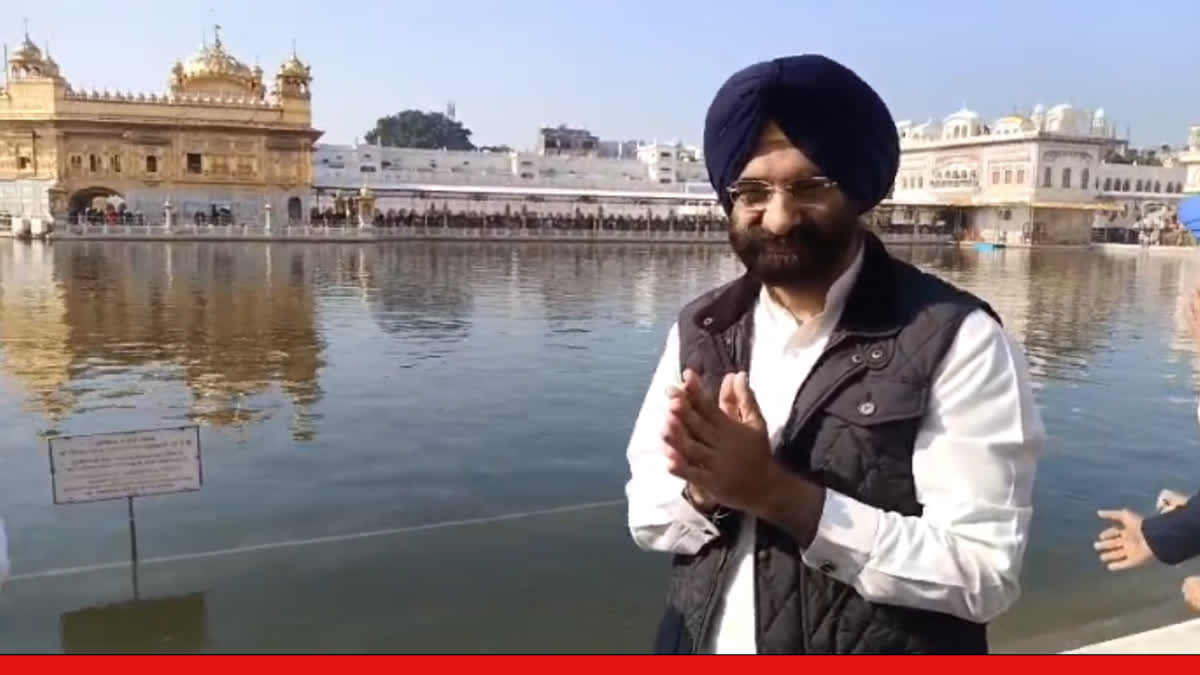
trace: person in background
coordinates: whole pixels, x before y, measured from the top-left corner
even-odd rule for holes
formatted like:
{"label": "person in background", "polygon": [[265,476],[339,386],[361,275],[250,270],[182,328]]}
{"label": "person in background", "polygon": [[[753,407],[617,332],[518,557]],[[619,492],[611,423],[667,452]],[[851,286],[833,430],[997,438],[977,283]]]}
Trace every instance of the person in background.
{"label": "person in background", "polygon": [[894,257],[864,224],[864,215],[888,195],[899,168],[899,141],[893,117],[875,91],[848,68],[818,54],[764,61],[736,73],[718,90],[704,121],[704,154],[709,176],[729,221],[728,237],[747,274],[688,303],[672,328],[628,444],[628,527],[639,548],[674,554],[665,612],[653,648],[658,653],[982,653],[988,650],[987,625],[1016,600],[1032,510],[1032,488],[1044,433],[1023,355],[985,301]]}
{"label": "person in background", "polygon": [[[1100,518],[1110,521],[1112,525],[1102,531],[1094,545],[1100,560],[1111,572],[1136,568],[1155,560],[1168,565],[1177,565],[1200,555],[1200,500],[1191,499],[1180,493],[1163,489],[1156,502],[1157,515],[1146,519],[1129,509],[1103,510],[1097,512]],[[1192,291],[1188,309],[1188,321],[1194,343],[1200,348],[1200,287]],[[1187,604],[1194,610],[1200,611],[1200,575],[1184,579],[1181,591]],[[1196,413],[1200,420],[1200,407]]]}

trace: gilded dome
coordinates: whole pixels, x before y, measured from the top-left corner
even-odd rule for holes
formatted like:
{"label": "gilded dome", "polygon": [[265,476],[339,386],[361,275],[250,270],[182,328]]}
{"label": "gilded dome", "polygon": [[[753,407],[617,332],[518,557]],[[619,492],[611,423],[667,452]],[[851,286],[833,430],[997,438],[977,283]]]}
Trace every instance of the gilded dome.
{"label": "gilded dome", "polygon": [[190,79],[209,78],[224,78],[249,81],[253,76],[251,68],[226,52],[219,40],[211,47],[206,46],[181,63],[184,76]]}
{"label": "gilded dome", "polygon": [[224,48],[218,33],[212,45],[205,45],[198,51],[182,62],[177,62],[172,71],[172,90],[177,93],[193,93],[223,96],[249,96],[259,98],[264,90],[262,83],[262,72],[260,68],[252,68],[228,53]]}
{"label": "gilded dome", "polygon": [[40,63],[43,61],[43,55],[41,51],[30,39],[27,34],[20,47],[16,50],[11,58],[13,62]]}
{"label": "gilded dome", "polygon": [[294,54],[280,66],[278,75],[281,77],[302,79],[306,80],[311,78],[311,68],[305,64]]}

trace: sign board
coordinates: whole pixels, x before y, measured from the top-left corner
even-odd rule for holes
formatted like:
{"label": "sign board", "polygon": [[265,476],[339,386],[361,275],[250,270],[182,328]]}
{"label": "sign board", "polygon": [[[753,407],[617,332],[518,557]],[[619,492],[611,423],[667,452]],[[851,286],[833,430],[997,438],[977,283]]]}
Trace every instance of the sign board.
{"label": "sign board", "polygon": [[198,425],[173,428],[74,436],[53,437],[49,441],[50,464],[54,504],[89,502],[200,490],[202,483],[201,451]]}

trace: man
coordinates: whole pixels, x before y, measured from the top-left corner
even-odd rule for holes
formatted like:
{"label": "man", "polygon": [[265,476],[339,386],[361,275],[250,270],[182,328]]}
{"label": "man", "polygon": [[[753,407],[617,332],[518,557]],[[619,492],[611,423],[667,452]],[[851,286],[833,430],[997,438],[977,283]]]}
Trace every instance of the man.
{"label": "man", "polygon": [[[1098,511],[1099,517],[1115,523],[1100,533],[1094,545],[1100,559],[1111,572],[1136,568],[1154,560],[1170,565],[1177,565],[1200,555],[1200,502],[1170,490],[1163,490],[1156,501],[1158,515],[1145,519],[1128,509]],[[1194,343],[1200,348],[1200,289],[1194,289],[1188,307],[1188,319]],[[1200,576],[1185,578],[1181,590],[1185,601],[1193,610],[1200,611]],[[1200,420],[1200,408],[1197,413]]]}
{"label": "man", "polygon": [[887,195],[899,166],[897,130],[884,102],[849,69],[821,56],[805,55],[759,63],[735,74],[719,89],[705,119],[704,150],[710,179],[729,218],[729,239],[747,274],[685,306],[671,330],[629,443],[628,519],[633,539],[644,549],[675,553],[666,611],[656,638],[656,652],[828,653],[987,652],[986,623],[1006,610],[1017,596],[1030,516],[1036,458],[1044,435],[1021,350],[1009,340],[987,303],[892,257],[858,219]]}

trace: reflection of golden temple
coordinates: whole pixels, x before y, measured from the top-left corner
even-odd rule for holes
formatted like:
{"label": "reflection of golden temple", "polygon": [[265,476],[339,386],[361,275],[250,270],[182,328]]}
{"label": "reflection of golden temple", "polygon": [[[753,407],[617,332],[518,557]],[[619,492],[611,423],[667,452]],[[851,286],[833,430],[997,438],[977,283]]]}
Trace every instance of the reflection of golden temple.
{"label": "reflection of golden temple", "polygon": [[[290,402],[301,425],[310,417],[307,411],[322,398],[318,379],[323,345],[317,333],[309,275],[314,267],[305,249],[295,248],[286,264],[262,264],[269,248],[217,244],[196,246],[128,242],[117,247],[86,244],[60,249],[21,246],[0,250],[0,338],[0,361],[5,375],[22,385],[31,401],[55,421],[81,408],[73,389],[83,392],[87,379],[116,368],[144,369],[141,382],[184,381],[191,395],[190,418],[211,425],[241,425],[272,415],[280,394]],[[296,437],[311,438],[312,429],[293,428]],[[31,256],[31,260],[8,260],[9,251]],[[130,397],[148,393],[137,384]],[[22,283],[13,276],[30,277]]]}
{"label": "reflection of golden temple", "polygon": [[312,176],[312,145],[321,134],[311,126],[311,70],[294,52],[278,68],[270,94],[259,66],[250,67],[228,52],[218,30],[213,41],[171,68],[168,94],[84,91],[73,87],[63,76],[58,64],[26,36],[6,63],[6,87],[0,90],[0,212],[39,218],[69,216],[91,207],[93,198],[117,196],[119,205],[153,223],[162,221],[164,203],[171,200],[180,218],[219,215],[241,222],[259,222],[265,205],[295,221],[307,214]]}
{"label": "reflection of golden temple", "polygon": [[22,247],[0,247],[0,372],[20,385],[27,393],[32,407],[45,413],[53,424],[59,422],[74,406],[76,398],[70,388],[72,357],[67,347],[69,329],[65,321],[65,306],[62,287],[53,277],[52,248]]}

